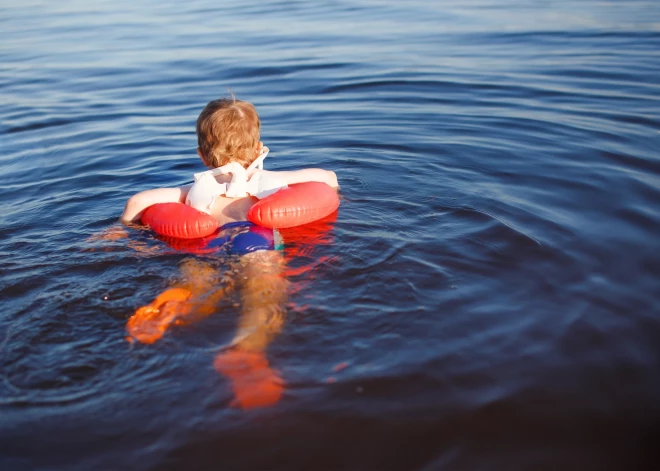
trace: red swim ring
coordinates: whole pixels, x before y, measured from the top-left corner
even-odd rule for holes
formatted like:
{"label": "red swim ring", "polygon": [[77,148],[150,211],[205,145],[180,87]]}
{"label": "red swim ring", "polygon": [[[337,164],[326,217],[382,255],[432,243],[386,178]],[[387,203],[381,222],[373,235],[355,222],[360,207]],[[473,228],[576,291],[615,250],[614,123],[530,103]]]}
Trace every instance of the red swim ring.
{"label": "red swim ring", "polygon": [[[287,228],[299,226],[321,219],[333,213],[339,207],[339,200],[336,190],[324,183],[316,182],[305,182],[291,185],[287,188],[282,189],[255,204],[248,212],[248,220],[260,226],[271,228]],[[211,216],[182,203],[158,203],[147,208],[141,218],[143,224],[148,226],[159,235],[172,238],[189,239],[203,238],[212,234],[219,228],[219,223]]]}
{"label": "red swim ring", "polygon": [[217,230],[219,226],[218,221],[211,216],[182,203],[160,203],[151,206],[145,210],[141,218],[143,224],[147,225],[155,232],[160,235],[168,237],[186,239],[195,239],[205,237],[211,234]]}
{"label": "red swim ring", "polygon": [[291,185],[287,188],[282,189],[253,205],[248,212],[248,220],[263,227],[274,228],[286,228],[300,226],[324,218],[338,209],[339,201],[337,191],[325,183],[319,182],[305,182]]}

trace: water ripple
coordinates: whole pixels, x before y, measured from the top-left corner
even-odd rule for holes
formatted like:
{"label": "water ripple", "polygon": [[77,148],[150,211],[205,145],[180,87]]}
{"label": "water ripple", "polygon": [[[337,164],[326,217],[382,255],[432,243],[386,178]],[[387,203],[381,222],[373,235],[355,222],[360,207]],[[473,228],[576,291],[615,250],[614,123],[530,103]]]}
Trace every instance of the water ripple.
{"label": "water ripple", "polygon": [[[14,469],[154,469],[200,468],[219,462],[232,469],[373,469],[649,469],[657,424],[659,320],[657,314],[658,233],[660,229],[659,82],[660,24],[656,2],[522,1],[447,2],[358,0],[349,2],[249,1],[234,5],[202,0],[187,2],[28,2],[1,8],[0,138],[0,406],[2,413],[0,467]],[[203,166],[197,157],[194,121],[204,104],[228,91],[256,104],[262,121],[261,138],[273,150],[266,167],[279,171],[319,165],[336,171],[342,189],[340,210],[318,226],[281,231],[289,281],[286,322],[265,353],[286,386],[282,401],[272,408],[245,412],[232,407],[232,383],[213,369],[214,355],[231,344],[241,314],[239,293],[222,301],[215,316],[174,330],[154,345],[130,345],[125,339],[126,320],[135,310],[181,278],[180,265],[191,257],[138,226],[125,228],[124,238],[109,237],[129,196],[142,189],[187,184]],[[228,277],[228,260],[204,255],[198,258]]]}

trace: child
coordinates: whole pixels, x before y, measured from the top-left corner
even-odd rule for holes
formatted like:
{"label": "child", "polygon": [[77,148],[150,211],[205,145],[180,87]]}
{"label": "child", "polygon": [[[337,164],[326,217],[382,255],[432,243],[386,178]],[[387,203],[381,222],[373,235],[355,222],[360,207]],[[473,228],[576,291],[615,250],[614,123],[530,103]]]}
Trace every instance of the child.
{"label": "child", "polygon": [[[260,121],[255,108],[252,104],[231,98],[215,100],[208,103],[199,116],[196,124],[198,143],[197,152],[203,163],[210,168],[217,168],[235,162],[247,169],[261,155],[268,152],[260,140]],[[121,217],[122,222],[137,222],[146,208],[156,203],[175,202],[185,203],[192,184],[177,188],[162,188],[143,191],[130,198]],[[245,221],[249,208],[258,201],[253,197],[232,198],[226,197],[215,199],[209,212],[222,224],[239,221]],[[338,184],[335,172],[319,169],[306,169],[294,171],[271,172],[257,169],[250,169],[248,177],[252,177],[259,172],[269,176],[274,176],[285,184],[291,184],[310,181],[320,181],[336,188]],[[220,183],[228,183],[232,178],[228,175],[220,175],[215,178]]]}
{"label": "child", "polygon": [[[221,352],[213,363],[217,370],[231,379],[237,405],[246,408],[266,406],[278,401],[282,392],[281,380],[269,366],[263,353],[267,345],[282,327],[287,282],[281,271],[284,264],[281,254],[275,251],[254,250],[254,248],[240,252],[241,256],[234,269],[240,274],[231,280],[225,280],[225,286],[218,289],[219,279],[216,271],[200,260],[189,260],[182,265],[183,280],[179,285],[163,292],[150,304],[141,308],[128,320],[127,329],[132,339],[145,343],[152,343],[160,338],[170,325],[180,325],[213,313],[218,302],[237,284],[241,295],[242,313],[237,334],[230,349]],[[245,172],[250,181],[270,179],[284,185],[310,181],[324,182],[333,187],[338,187],[335,172],[318,169],[306,169],[293,171],[271,172],[259,169],[256,164],[266,156],[268,151],[260,140],[260,120],[253,105],[233,98],[210,101],[202,111],[197,120],[198,154],[204,164],[211,169],[238,164]],[[229,231],[230,239],[253,229],[246,223],[248,210],[259,200],[253,196],[243,194],[236,196],[224,185],[224,194],[204,194],[201,199],[193,187],[197,183],[177,188],[162,188],[143,191],[131,197],[127,203],[121,218],[124,223],[139,221],[145,209],[156,203],[179,202],[188,204],[212,215],[223,226],[220,231]],[[229,185],[232,177],[226,173],[215,176],[216,183]],[[264,236],[264,228],[258,228],[258,236]]]}

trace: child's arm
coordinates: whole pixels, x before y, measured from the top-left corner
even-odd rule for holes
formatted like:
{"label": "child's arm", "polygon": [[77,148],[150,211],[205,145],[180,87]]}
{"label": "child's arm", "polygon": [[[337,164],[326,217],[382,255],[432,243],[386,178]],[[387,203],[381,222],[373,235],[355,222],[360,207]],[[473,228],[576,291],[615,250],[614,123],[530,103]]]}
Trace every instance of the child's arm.
{"label": "child's arm", "polygon": [[304,169],[292,171],[260,171],[266,174],[272,174],[285,180],[288,185],[293,184],[313,181],[316,182],[323,182],[334,188],[338,188],[338,182],[335,172],[317,168],[310,168],[308,169]]}
{"label": "child's arm", "polygon": [[184,203],[192,184],[188,185],[176,188],[160,188],[148,190],[135,194],[129,199],[121,216],[121,221],[125,223],[139,221],[145,209],[154,204],[172,202],[179,202]]}

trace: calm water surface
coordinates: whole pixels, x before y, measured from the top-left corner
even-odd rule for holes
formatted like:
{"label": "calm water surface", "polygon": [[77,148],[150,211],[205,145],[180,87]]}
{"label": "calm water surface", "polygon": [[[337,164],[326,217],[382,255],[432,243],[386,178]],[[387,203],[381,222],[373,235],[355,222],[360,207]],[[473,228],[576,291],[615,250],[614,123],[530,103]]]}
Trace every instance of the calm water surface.
{"label": "calm water surface", "polygon": [[[394,2],[380,0],[211,2],[101,1],[39,2],[3,2],[0,11],[0,464],[2,470],[232,469],[241,470],[623,470],[656,468],[660,412],[660,6],[655,0],[603,1],[459,0]],[[256,104],[262,119],[262,139],[272,150],[266,167],[281,170],[318,165],[338,172],[343,202],[333,227],[318,241],[289,242],[290,289],[285,326],[266,351],[285,384],[284,398],[271,407],[249,410],[233,407],[229,381],[213,369],[214,356],[233,339],[241,300],[224,303],[215,316],[171,331],[151,346],[126,342],[126,318],[179,278],[181,265],[200,257],[222,270],[227,261],[174,250],[142,230],[131,228],[127,239],[99,240],[93,236],[113,229],[128,197],[139,190],[184,184],[202,167],[195,155],[194,121],[205,102],[228,93]]]}

